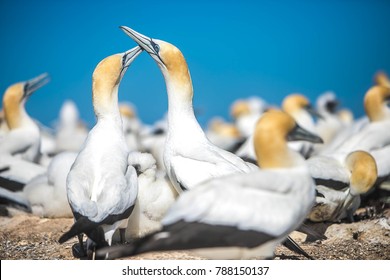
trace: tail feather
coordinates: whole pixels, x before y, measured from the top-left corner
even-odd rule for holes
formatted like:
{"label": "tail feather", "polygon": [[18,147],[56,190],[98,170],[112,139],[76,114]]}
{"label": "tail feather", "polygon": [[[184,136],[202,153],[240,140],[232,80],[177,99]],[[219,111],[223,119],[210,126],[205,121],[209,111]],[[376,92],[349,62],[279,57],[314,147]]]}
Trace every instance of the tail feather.
{"label": "tail feather", "polygon": [[312,257],[307,253],[289,236],[288,237],[282,244],[290,250],[301,255],[302,255],[311,260],[314,260],[314,258]]}

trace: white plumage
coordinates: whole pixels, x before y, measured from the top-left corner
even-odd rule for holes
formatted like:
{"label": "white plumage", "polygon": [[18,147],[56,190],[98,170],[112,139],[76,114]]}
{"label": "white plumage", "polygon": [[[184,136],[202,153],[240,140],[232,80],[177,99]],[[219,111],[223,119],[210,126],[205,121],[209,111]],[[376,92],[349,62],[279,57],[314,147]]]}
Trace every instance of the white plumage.
{"label": "white plumage", "polygon": [[164,176],[162,177],[158,177],[156,161],[151,154],[146,153],[132,152],[129,156],[129,164],[133,165],[136,169],[138,174],[138,186],[139,184],[138,194],[134,209],[130,217],[126,233],[126,239],[138,238],[155,231],[161,229],[161,220],[174,202],[178,194],[170,182],[169,179]]}
{"label": "white plumage", "polygon": [[238,173],[246,173],[257,168],[256,166],[245,162],[235,155],[215,146],[206,137],[195,117],[192,104],[193,92],[191,79],[187,64],[184,57],[178,48],[171,44],[160,40],[152,39],[138,33],[127,27],[121,27],[125,33],[137,42],[142,48],[147,50],[159,67],[164,77],[167,89],[168,99],[168,129],[164,152],[164,164],[168,175],[172,183],[178,192],[191,189],[200,183],[209,179],[229,174]]}
{"label": "white plumage", "polygon": [[[261,159],[258,164],[263,168],[243,174],[233,174],[219,177],[201,183],[194,188],[181,194],[162,221],[163,226],[162,230],[150,235],[131,245],[107,249],[112,258],[151,251],[168,250],[182,250],[189,249],[208,258],[225,259],[269,258],[273,256],[275,247],[288,236],[288,234],[299,226],[305,218],[314,201],[314,184],[304,160],[298,153],[288,149],[287,144],[287,139],[294,139],[301,131],[301,140],[305,139],[303,135],[309,139],[317,142],[319,138],[297,127],[292,118],[281,111],[272,111],[264,114],[257,125],[255,137],[256,151]],[[271,139],[275,139],[273,143],[269,145]]]}
{"label": "white plumage", "polygon": [[71,229],[60,238],[61,243],[76,235],[86,233],[90,240],[94,241],[97,247],[111,244],[113,235],[117,228],[126,229],[127,221],[134,207],[138,189],[137,175],[134,167],[129,164],[128,159],[129,151],[124,136],[118,105],[118,89],[120,81],[130,64],[141,52],[141,48],[137,47],[124,53],[113,55],[102,60],[95,69],[93,76],[93,106],[98,121],[89,133],[85,143],[75,161],[69,173],[67,180],[67,189],[68,199],[76,220]]}

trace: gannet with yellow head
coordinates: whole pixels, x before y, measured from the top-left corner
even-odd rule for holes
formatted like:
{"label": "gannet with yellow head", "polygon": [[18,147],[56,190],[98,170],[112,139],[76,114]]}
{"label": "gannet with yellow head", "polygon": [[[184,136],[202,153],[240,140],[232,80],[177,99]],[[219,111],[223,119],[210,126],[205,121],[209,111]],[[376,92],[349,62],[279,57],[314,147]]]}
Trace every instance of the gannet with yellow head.
{"label": "gannet with yellow head", "polygon": [[346,154],[358,150],[362,150],[370,153],[375,159],[377,163],[378,173],[378,183],[379,183],[386,179],[390,174],[390,158],[389,154],[390,148],[390,109],[388,105],[390,101],[390,88],[379,86],[372,86],[367,92],[364,98],[364,106],[369,122],[365,125],[356,133],[352,135],[343,143],[341,145],[334,149],[334,153],[342,153]]}
{"label": "gannet with yellow head", "polygon": [[313,118],[314,117],[322,117],[312,106],[309,100],[302,94],[295,93],[287,96],[283,99],[282,104],[282,109],[293,117],[298,124],[304,128],[312,132],[316,132],[315,124]]}
{"label": "gannet with yellow head", "polygon": [[375,84],[381,86],[387,87],[390,88],[390,80],[386,73],[383,71],[378,71],[375,75],[374,80]]}
{"label": "gannet with yellow head", "polygon": [[233,119],[235,124],[240,132],[241,136],[247,137],[251,136],[258,120],[260,117],[268,107],[267,103],[262,99],[256,96],[254,96],[244,99],[239,99],[234,102],[231,106],[230,110],[230,114]]}
{"label": "gannet with yellow head", "polygon": [[142,129],[142,125],[140,120],[137,115],[136,107],[132,103],[128,102],[119,102],[119,110],[122,118],[123,124],[123,128],[125,135],[126,141],[129,147],[129,150],[141,150],[140,141],[140,133]]}
{"label": "gannet with yellow head", "polygon": [[195,117],[192,103],[193,95],[193,90],[191,78],[187,63],[181,51],[175,46],[162,40],[152,39],[124,26],[120,28],[154,59],[161,71],[164,77],[166,85],[168,97],[168,130],[164,153],[164,162],[168,176],[179,193],[185,190],[191,189],[203,181],[220,176],[235,173],[246,173],[258,168],[251,164],[245,162],[238,157],[216,146],[209,141]]}
{"label": "gannet with yellow head", "polygon": [[372,155],[364,151],[354,151],[345,156],[317,156],[310,158],[307,162],[310,172],[316,183],[316,203],[307,218],[314,222],[335,221],[346,218],[353,220],[353,215],[360,204],[360,195],[367,193],[373,188],[377,179],[377,165],[375,160]]}
{"label": "gannet with yellow head", "polygon": [[163,229],[139,240],[130,245],[113,247],[102,250],[102,254],[110,251],[110,257],[115,258],[153,251],[180,250],[190,250],[205,257],[215,259],[230,259],[273,258],[275,247],[287,237],[289,233],[299,227],[313,205],[315,195],[314,184],[304,159],[300,154],[288,148],[287,140],[305,140],[320,142],[320,138],[296,125],[295,121],[287,114],[281,111],[273,110],[263,114],[257,124],[254,139],[255,149],[259,159],[258,164],[263,168],[244,174],[232,174],[209,180],[188,191],[181,194],[162,221]]}
{"label": "gannet with yellow head", "polygon": [[234,124],[226,122],[223,118],[219,117],[214,117],[209,121],[208,126],[206,133],[207,138],[214,144],[223,149],[233,152],[240,146],[245,138],[243,137],[238,129]]}
{"label": "gannet with yellow head", "polygon": [[[142,51],[138,46],[126,52],[112,55],[104,59],[97,65],[93,74],[92,101],[95,114],[97,118],[97,122],[90,132],[82,149],[78,155],[69,173],[67,180],[67,192],[68,200],[75,218],[75,222],[71,229],[60,238],[58,242],[62,243],[77,235],[82,246],[82,240],[79,236],[84,233],[88,236],[87,245],[88,251],[93,242],[97,248],[107,245],[111,245],[112,237],[117,228],[122,229],[122,237],[127,225],[127,221],[134,207],[138,189],[137,173],[133,166],[129,165],[128,159],[129,151],[124,136],[121,117],[118,106],[118,90],[121,79],[132,62]],[[85,248],[81,246],[81,251]]]}
{"label": "gannet with yellow head", "polygon": [[[313,118],[314,116],[319,118],[321,117],[317,111],[313,108],[309,100],[302,94],[295,93],[287,96],[283,99],[282,104],[282,109],[287,113],[291,115],[299,125],[313,133],[317,133],[316,126]],[[300,141],[298,142],[289,143],[290,147],[295,150],[299,152],[306,158],[310,156],[314,152],[314,147],[313,143]]]}
{"label": "gannet with yellow head", "polygon": [[29,116],[25,109],[25,104],[28,98],[37,90],[49,82],[48,74],[45,73],[27,81],[14,84],[8,87],[3,97],[3,108],[6,122],[9,130],[0,141],[0,155],[5,153],[13,155],[20,154],[23,159],[33,162],[38,162],[40,154],[40,145],[41,141],[39,128],[35,121]]}

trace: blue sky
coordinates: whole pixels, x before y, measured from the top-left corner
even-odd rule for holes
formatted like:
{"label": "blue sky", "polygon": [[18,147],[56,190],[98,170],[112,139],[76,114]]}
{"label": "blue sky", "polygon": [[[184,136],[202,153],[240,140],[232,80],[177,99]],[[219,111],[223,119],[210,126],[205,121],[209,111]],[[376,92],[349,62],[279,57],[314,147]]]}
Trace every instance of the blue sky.
{"label": "blue sky", "polygon": [[[121,31],[117,26],[126,25],[148,36],[171,42],[181,49],[190,67],[194,89],[194,105],[200,114],[198,118],[204,126],[209,118],[217,115],[229,118],[229,107],[235,99],[258,95],[273,104],[279,105],[285,95],[294,92],[302,92],[314,103],[317,96],[327,90],[334,90],[341,101],[342,106],[352,109],[357,117],[363,114],[362,99],[367,89],[371,86],[373,75],[380,69],[390,73],[390,1],[181,1],[88,1],[0,0],[1,71],[0,80],[1,95],[10,84],[29,79],[43,72],[49,72],[52,81],[30,98],[26,108],[32,116],[48,126],[56,119],[63,100],[72,99],[78,105],[81,117],[91,125],[95,122],[91,101],[91,75],[98,62],[106,56],[127,50],[135,46],[134,42]],[[142,121],[152,123],[163,116],[168,107],[164,81],[156,63],[144,52],[138,57],[126,74],[120,87],[120,99],[135,103]]]}

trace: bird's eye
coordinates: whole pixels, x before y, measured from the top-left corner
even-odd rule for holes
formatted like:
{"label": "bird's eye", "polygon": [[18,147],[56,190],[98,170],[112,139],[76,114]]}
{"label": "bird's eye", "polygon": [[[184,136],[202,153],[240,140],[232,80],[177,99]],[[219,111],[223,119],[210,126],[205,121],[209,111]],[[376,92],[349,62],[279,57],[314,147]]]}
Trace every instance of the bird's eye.
{"label": "bird's eye", "polygon": [[159,45],[155,43],[152,41],[152,45],[155,52],[157,53],[161,50],[160,49]]}

